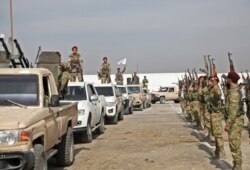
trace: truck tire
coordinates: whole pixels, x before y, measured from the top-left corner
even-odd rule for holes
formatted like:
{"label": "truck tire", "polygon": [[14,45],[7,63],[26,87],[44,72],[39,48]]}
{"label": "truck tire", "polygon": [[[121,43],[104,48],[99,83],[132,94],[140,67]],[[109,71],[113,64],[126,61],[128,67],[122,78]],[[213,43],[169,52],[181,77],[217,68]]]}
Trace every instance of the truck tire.
{"label": "truck tire", "polygon": [[125,110],[124,112],[124,107],[123,105],[122,109],[119,114],[118,120],[123,120],[124,118],[124,114]]}
{"label": "truck tire", "polygon": [[129,109],[129,114],[133,114],[133,107],[132,105]]}
{"label": "truck tire", "polygon": [[44,150],[44,146],[40,144],[35,144],[34,147],[34,155],[35,159],[34,166],[34,170],[47,170],[47,163],[46,154]]}
{"label": "truck tire", "polygon": [[177,99],[178,100],[174,100],[174,103],[179,103],[181,102]]}
{"label": "truck tire", "polygon": [[145,106],[147,105],[146,102],[143,102],[143,109],[144,109],[148,108]]}
{"label": "truck tire", "polygon": [[139,108],[139,111],[143,111],[143,104],[141,104]]}
{"label": "truck tire", "polygon": [[74,144],[72,128],[70,127],[68,127],[67,133],[63,135],[61,142],[58,145],[58,152],[56,156],[57,161],[57,165],[60,166],[69,166],[73,164],[74,160]]}
{"label": "truck tire", "polygon": [[104,112],[101,116],[99,124],[99,126],[96,130],[97,133],[100,134],[104,134],[105,128],[105,121]]}
{"label": "truck tire", "polygon": [[117,124],[118,122],[118,117],[119,113],[116,113],[114,117],[110,119],[110,123],[113,124]]}
{"label": "truck tire", "polygon": [[155,104],[157,102],[155,101],[151,101],[152,104]]}
{"label": "truck tire", "polygon": [[86,143],[91,143],[93,138],[91,124],[91,120],[89,117],[87,124],[86,131],[87,132],[83,133],[83,142]]}
{"label": "truck tire", "polygon": [[160,97],[160,104],[165,104],[166,102],[166,101],[165,97]]}

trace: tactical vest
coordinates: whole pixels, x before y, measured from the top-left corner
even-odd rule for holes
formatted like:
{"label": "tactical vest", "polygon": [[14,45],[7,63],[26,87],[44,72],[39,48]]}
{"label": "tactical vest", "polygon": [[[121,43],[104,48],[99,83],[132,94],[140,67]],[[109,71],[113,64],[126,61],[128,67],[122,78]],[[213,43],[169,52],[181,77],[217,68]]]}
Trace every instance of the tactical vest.
{"label": "tactical vest", "polygon": [[81,72],[81,67],[80,62],[79,55],[77,55],[77,58],[76,58],[71,55],[70,58],[70,69],[71,67],[70,72],[72,73],[76,73]]}
{"label": "tactical vest", "polygon": [[116,81],[123,81],[123,74],[118,72],[117,74],[116,72]]}
{"label": "tactical vest", "polygon": [[109,64],[108,63],[106,64],[102,64],[101,70],[102,74],[108,75],[110,70],[109,69]]}

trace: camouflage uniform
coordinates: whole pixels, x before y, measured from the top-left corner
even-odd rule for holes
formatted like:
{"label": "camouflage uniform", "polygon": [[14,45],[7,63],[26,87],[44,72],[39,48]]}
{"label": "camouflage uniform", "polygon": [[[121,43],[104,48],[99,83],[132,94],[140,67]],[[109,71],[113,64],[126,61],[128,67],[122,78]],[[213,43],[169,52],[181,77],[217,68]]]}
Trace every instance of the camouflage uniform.
{"label": "camouflage uniform", "polygon": [[61,65],[61,74],[60,74],[58,79],[59,83],[58,83],[59,85],[58,90],[59,88],[60,97],[63,98],[64,98],[64,96],[67,92],[67,87],[68,81],[69,81],[71,77],[69,72],[67,66],[63,65]]}
{"label": "camouflage uniform", "polygon": [[205,130],[208,131],[208,135],[211,135],[211,128],[210,113],[208,112],[207,103],[209,94],[209,90],[208,86],[203,86],[205,87],[200,87],[199,92],[200,96],[201,108],[201,113],[202,119],[204,126]]}
{"label": "camouflage uniform", "polygon": [[134,74],[132,78],[132,84],[140,84],[139,78],[138,75]]}
{"label": "camouflage uniform", "polygon": [[149,83],[147,78],[144,77],[143,82],[142,80],[143,88],[148,88],[148,83]]}
{"label": "camouflage uniform", "polygon": [[109,63],[102,63],[100,70],[101,82],[102,84],[106,83],[110,83],[111,82],[110,77],[111,71],[111,67]]}
{"label": "camouflage uniform", "polygon": [[240,91],[239,86],[234,87],[236,88],[231,88],[228,90],[227,97],[226,109],[228,114],[228,118],[226,121],[226,127],[229,127],[228,135],[229,137],[229,144],[232,155],[234,162],[234,166],[239,167],[238,169],[241,169],[242,161],[241,142],[241,133],[243,122],[243,116],[242,118],[243,112],[243,106],[241,100],[241,95]]}
{"label": "camouflage uniform", "polygon": [[123,77],[123,73],[124,73],[126,68],[124,67],[123,71],[117,71],[116,75],[115,76],[115,80],[117,85],[123,85],[124,78]]}
{"label": "camouflage uniform", "polygon": [[220,158],[224,159],[226,156],[224,149],[224,143],[222,133],[223,133],[222,122],[221,103],[221,91],[218,85],[214,85],[214,86],[210,88],[209,92],[208,101],[208,105],[207,105],[210,116],[212,132],[215,138],[216,145],[215,156],[218,156],[216,157]]}
{"label": "camouflage uniform", "polygon": [[197,124],[197,127],[200,127],[201,126],[200,117],[200,108],[201,110],[199,99],[199,94],[197,89],[195,88],[194,88],[190,95],[191,105],[190,104],[192,114]]}
{"label": "camouflage uniform", "polygon": [[74,80],[75,82],[77,77],[78,81],[83,81],[83,75],[82,70],[83,60],[80,54],[75,55],[71,54],[68,59],[68,66],[70,70],[69,69],[70,73],[70,77],[71,75],[70,81],[74,82]]}
{"label": "camouflage uniform", "polygon": [[[249,89],[246,89],[247,95],[246,93],[246,97],[247,111],[246,109],[247,113],[246,112],[248,119],[248,125],[249,139],[250,137],[250,94]],[[249,84],[248,86],[250,86]]]}

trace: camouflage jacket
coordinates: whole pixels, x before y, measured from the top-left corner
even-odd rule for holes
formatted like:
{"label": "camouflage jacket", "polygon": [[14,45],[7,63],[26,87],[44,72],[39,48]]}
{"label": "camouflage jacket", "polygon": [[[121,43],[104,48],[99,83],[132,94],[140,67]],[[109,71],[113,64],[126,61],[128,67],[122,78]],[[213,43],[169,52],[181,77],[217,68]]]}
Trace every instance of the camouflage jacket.
{"label": "camouflage jacket", "polygon": [[148,79],[146,79],[144,78],[142,82],[143,83],[143,87],[147,87],[148,85]]}
{"label": "camouflage jacket", "polygon": [[199,94],[198,90],[193,90],[190,94],[190,100],[193,101],[199,101]]}
{"label": "camouflage jacket", "polygon": [[218,85],[214,86],[214,87],[209,89],[209,93],[207,99],[207,107],[209,112],[212,113],[217,113],[221,111],[221,91]]}
{"label": "camouflage jacket", "polygon": [[241,95],[240,91],[239,86],[236,87],[228,90],[226,102],[226,108],[228,116],[228,119],[226,121],[227,126],[230,127],[233,125],[237,117],[240,117],[243,113],[243,106],[241,100]]}
{"label": "camouflage jacket", "polygon": [[78,54],[75,56],[74,57],[72,53],[69,57],[68,61],[69,69],[70,67],[70,72],[74,73],[78,73],[82,72],[83,59],[82,58],[80,54]]}
{"label": "camouflage jacket", "polygon": [[123,76],[123,73],[121,72],[117,72],[115,76],[115,80],[116,82],[121,81],[125,80],[124,79]]}
{"label": "camouflage jacket", "polygon": [[110,76],[111,72],[111,67],[109,63],[105,63],[107,64],[103,63],[101,66],[100,72],[101,70],[101,75],[105,75]]}
{"label": "camouflage jacket", "polygon": [[204,104],[207,102],[209,93],[209,89],[206,85],[205,87],[200,87],[199,90],[199,101]]}

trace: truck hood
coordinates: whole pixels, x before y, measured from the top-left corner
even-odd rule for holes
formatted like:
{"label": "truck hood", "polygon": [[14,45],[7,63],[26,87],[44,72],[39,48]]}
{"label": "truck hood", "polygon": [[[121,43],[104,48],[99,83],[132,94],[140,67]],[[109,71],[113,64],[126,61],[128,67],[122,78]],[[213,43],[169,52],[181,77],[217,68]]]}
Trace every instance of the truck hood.
{"label": "truck hood", "polygon": [[83,101],[78,101],[77,107],[79,111],[80,110],[86,108],[87,102],[87,100],[81,100]]}
{"label": "truck hood", "polygon": [[108,102],[115,102],[115,100],[116,100],[114,96],[109,96],[111,97],[105,97],[107,103]]}
{"label": "truck hood", "polygon": [[[7,130],[24,128],[28,127],[28,126],[37,122],[42,119],[42,115],[43,109],[41,108],[32,108],[24,109],[26,108],[7,107],[0,107],[0,130]],[[44,118],[46,115],[45,113]]]}

